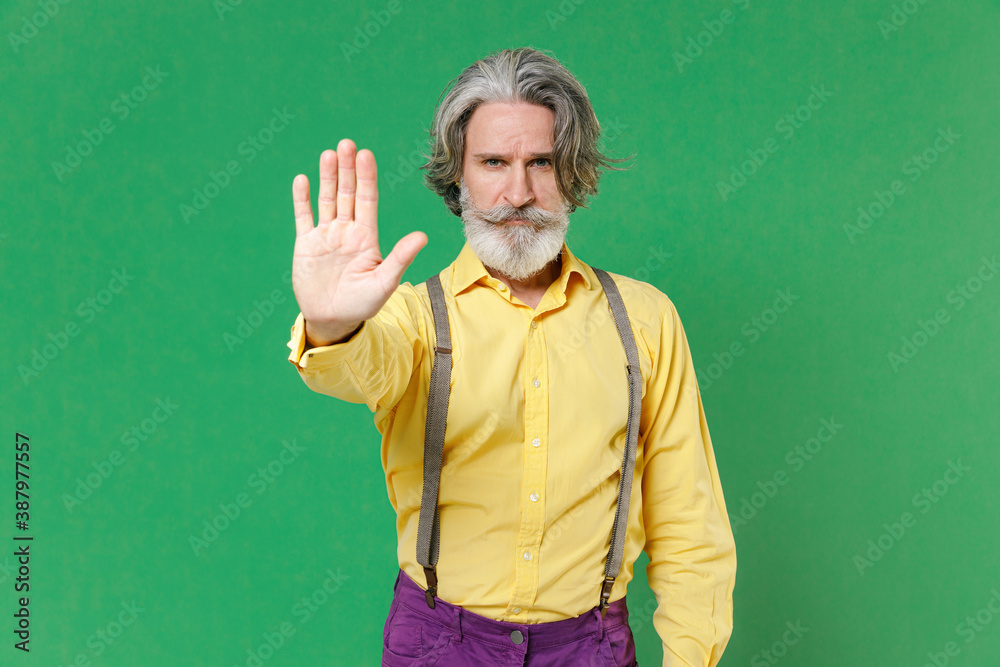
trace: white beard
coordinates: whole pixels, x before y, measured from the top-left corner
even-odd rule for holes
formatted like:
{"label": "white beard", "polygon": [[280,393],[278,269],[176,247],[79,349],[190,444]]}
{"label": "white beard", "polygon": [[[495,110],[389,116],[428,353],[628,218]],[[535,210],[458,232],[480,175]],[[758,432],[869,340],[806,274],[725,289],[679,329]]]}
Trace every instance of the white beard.
{"label": "white beard", "polygon": [[[557,257],[564,242],[569,223],[569,205],[565,200],[560,211],[553,213],[536,206],[518,209],[506,204],[501,204],[489,209],[479,209],[472,202],[468,190],[462,178],[460,198],[465,237],[472,249],[483,264],[514,280],[523,281],[536,274]],[[506,224],[511,219],[522,219],[530,224]]]}

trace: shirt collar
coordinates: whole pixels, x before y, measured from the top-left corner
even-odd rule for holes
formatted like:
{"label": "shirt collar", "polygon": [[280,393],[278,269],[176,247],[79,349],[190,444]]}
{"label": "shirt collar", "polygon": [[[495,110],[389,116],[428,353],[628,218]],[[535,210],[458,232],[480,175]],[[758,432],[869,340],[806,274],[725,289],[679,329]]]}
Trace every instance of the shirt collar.
{"label": "shirt collar", "polygon": [[[459,255],[451,267],[450,291],[453,296],[458,295],[472,284],[492,278],[467,241],[466,241]],[[564,240],[561,251],[562,259],[560,275],[557,279],[561,291],[565,293],[569,278],[572,273],[578,273],[584,281],[584,285],[588,290],[592,289],[591,268],[578,259],[570,250]]]}

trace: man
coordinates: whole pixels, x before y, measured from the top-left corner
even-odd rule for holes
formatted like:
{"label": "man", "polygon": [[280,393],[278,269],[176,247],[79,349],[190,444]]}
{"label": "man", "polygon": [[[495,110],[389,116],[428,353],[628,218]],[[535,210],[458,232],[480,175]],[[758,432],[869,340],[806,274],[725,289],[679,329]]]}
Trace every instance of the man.
{"label": "man", "polygon": [[390,501],[397,513],[399,575],[384,631],[383,665],[633,665],[636,657],[624,600],[634,561],[643,549],[651,559],[646,573],[658,605],[652,621],[663,642],[664,666],[716,666],[731,636],[735,546],[687,340],[676,310],[668,297],[649,284],[589,267],[564,244],[569,214],[596,192],[599,169],[612,163],[596,148],[599,126],[583,86],[554,58],[528,48],[500,51],[464,70],[436,110],[426,182],[461,219],[467,241],[455,262],[423,284],[400,283],[403,273],[428,241],[423,232],[410,232],[382,259],[377,239],[375,156],[346,139],[321,155],[318,224],[314,228],[307,177],[299,174],[292,184],[297,233],[293,262],[293,289],[301,311],[291,331],[289,359],[312,390],[370,407],[382,437],[381,455]]}

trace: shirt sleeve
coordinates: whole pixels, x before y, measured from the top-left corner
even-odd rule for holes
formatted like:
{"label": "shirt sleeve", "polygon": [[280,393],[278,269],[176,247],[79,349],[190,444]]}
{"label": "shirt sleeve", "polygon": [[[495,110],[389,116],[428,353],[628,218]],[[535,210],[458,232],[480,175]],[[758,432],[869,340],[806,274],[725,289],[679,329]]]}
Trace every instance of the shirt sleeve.
{"label": "shirt sleeve", "polygon": [[644,525],[646,530],[647,577],[658,603],[652,622],[663,642],[663,667],[713,667],[719,662],[731,636],[736,563],[735,545],[689,347],[677,310],[669,299],[665,302],[658,351],[645,397],[650,407],[646,423],[644,472],[641,481]]}
{"label": "shirt sleeve", "polygon": [[296,367],[302,380],[313,391],[354,403],[364,403],[372,412],[390,408],[399,401],[423,352],[426,331],[416,290],[408,283],[404,283],[393,294],[380,311],[344,342],[307,349],[304,317],[300,311],[291,330],[289,361]]}

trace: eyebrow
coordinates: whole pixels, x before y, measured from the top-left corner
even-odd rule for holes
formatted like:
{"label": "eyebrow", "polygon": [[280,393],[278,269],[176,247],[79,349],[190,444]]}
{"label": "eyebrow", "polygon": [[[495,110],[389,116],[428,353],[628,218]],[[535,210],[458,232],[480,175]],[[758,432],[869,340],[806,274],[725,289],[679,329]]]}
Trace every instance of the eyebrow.
{"label": "eyebrow", "polygon": [[[477,153],[472,156],[476,159],[509,159],[508,155],[497,153]],[[531,159],[543,158],[552,159],[552,152],[536,152],[530,154]]]}

